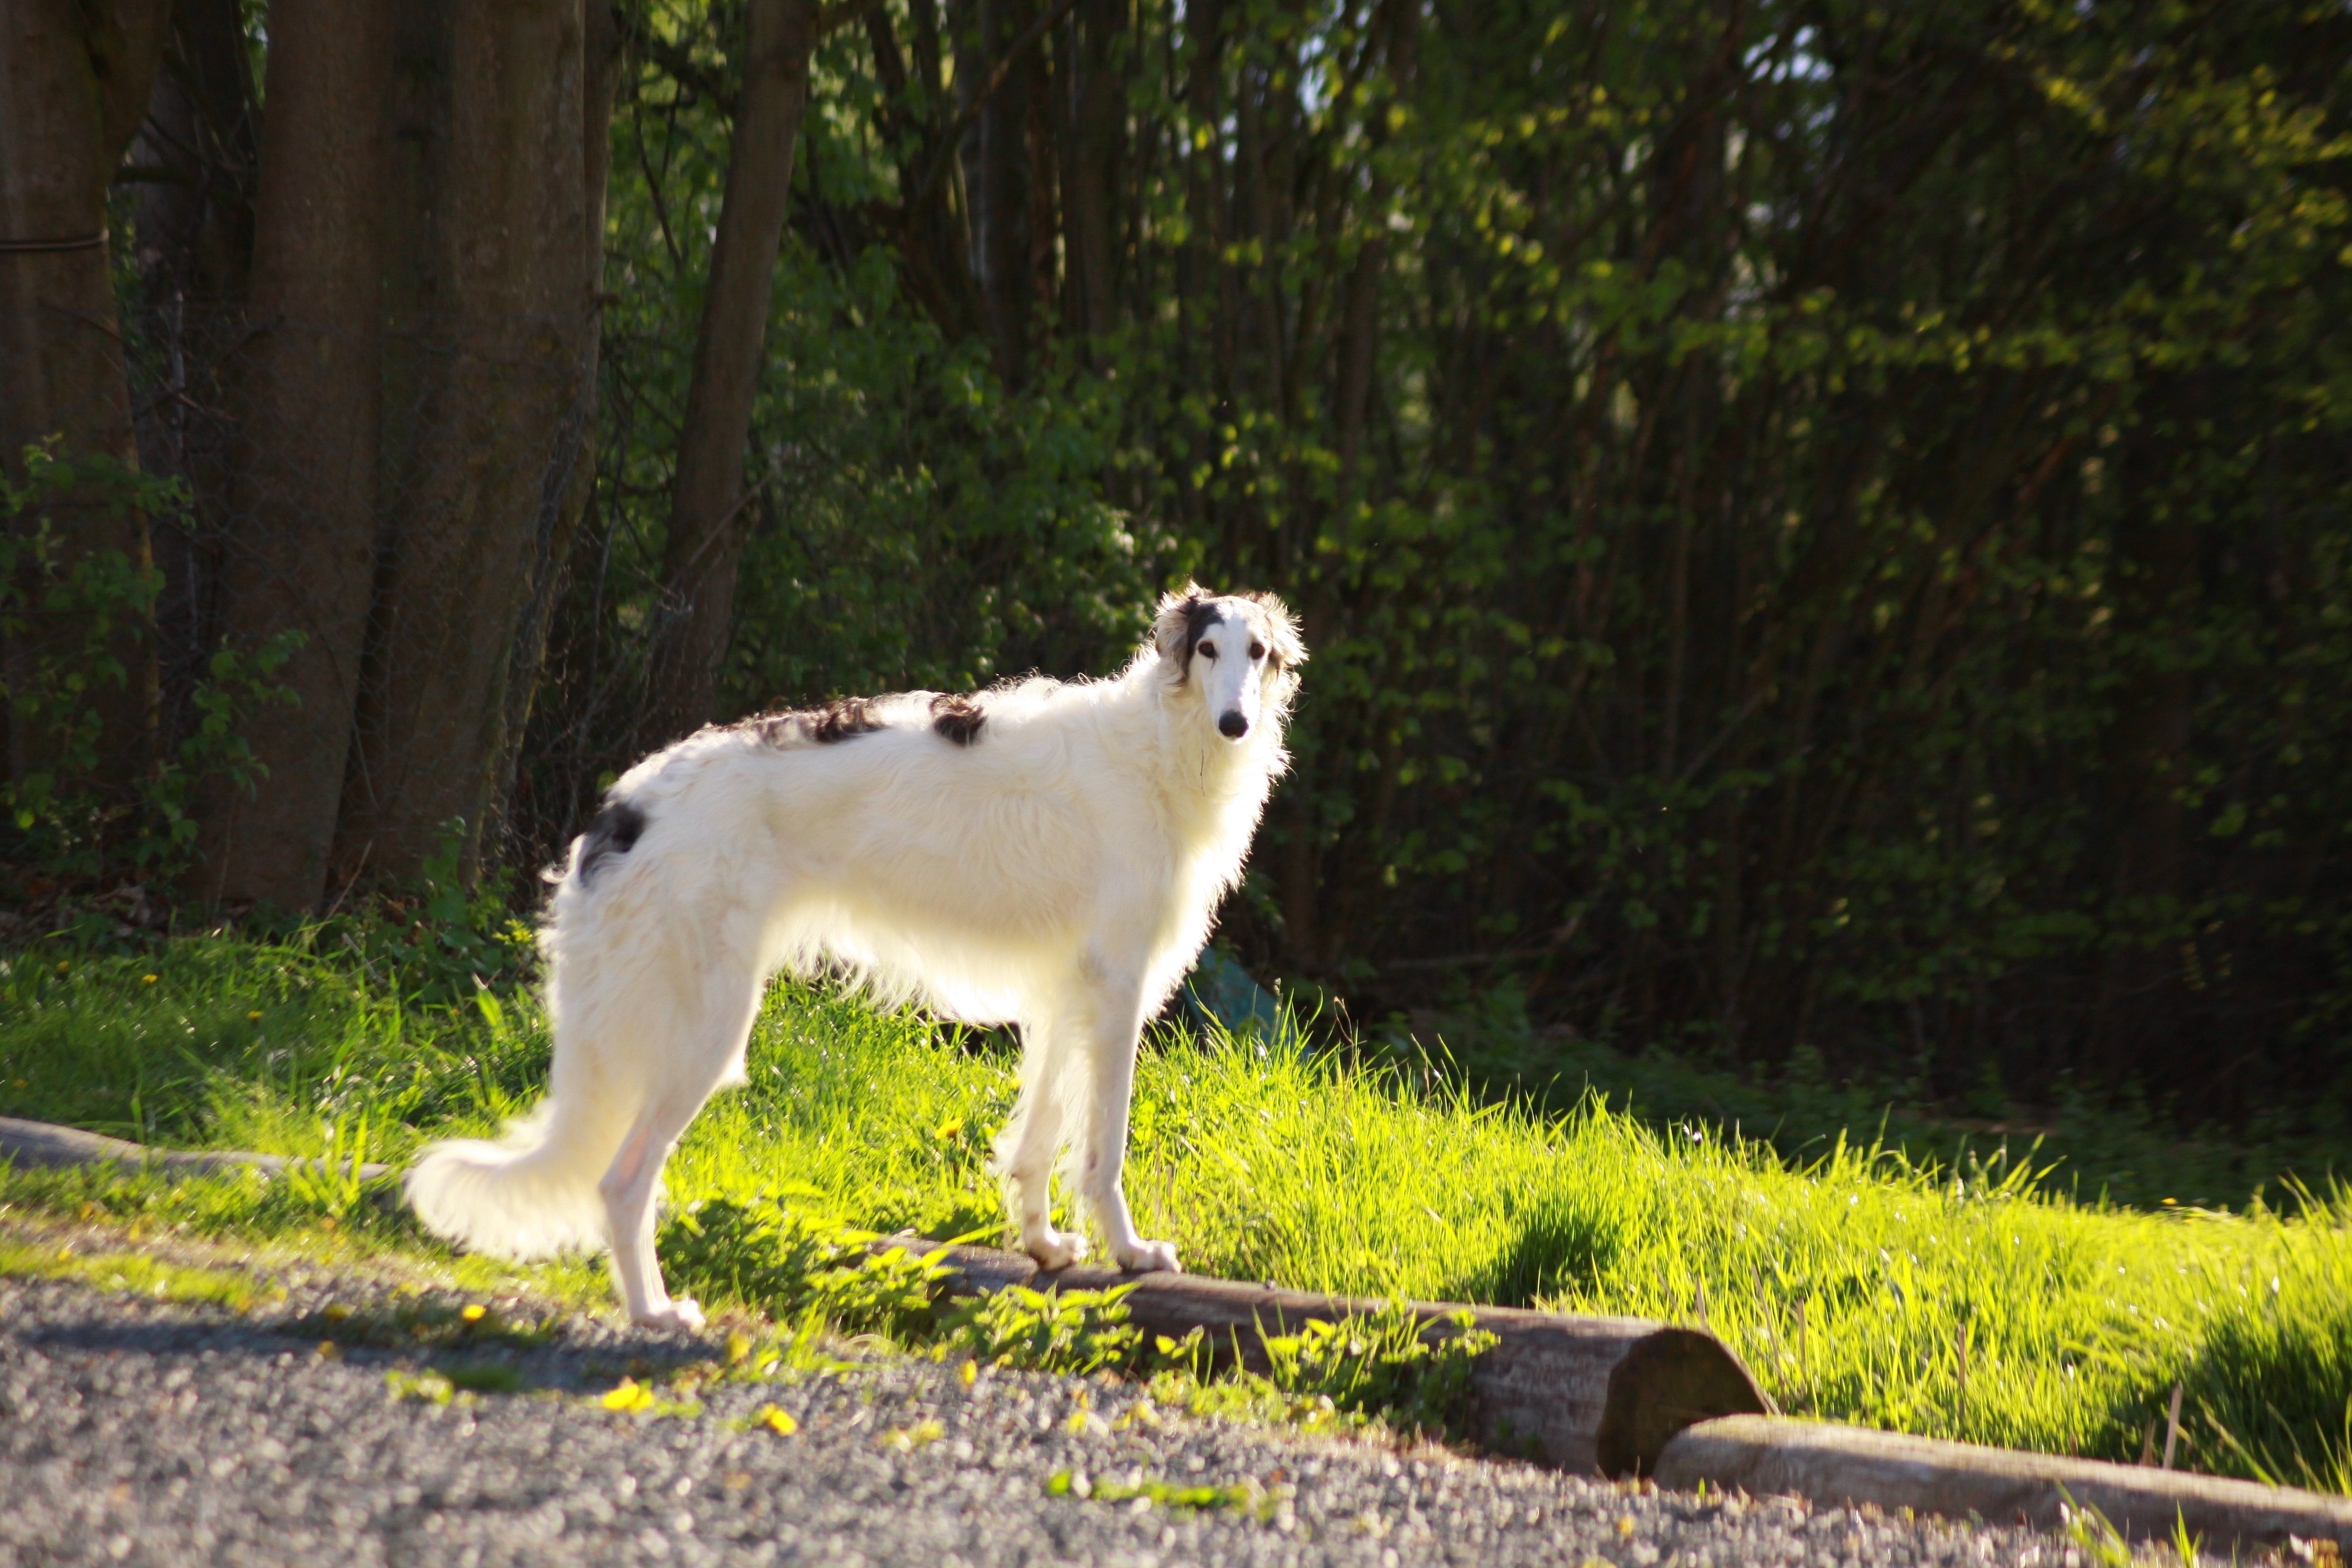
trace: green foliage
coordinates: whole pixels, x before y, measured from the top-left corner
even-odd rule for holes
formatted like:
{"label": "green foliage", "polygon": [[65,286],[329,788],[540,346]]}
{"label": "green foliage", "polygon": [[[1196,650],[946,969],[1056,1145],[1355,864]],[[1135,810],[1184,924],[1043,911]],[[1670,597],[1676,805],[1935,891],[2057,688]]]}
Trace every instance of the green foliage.
{"label": "green foliage", "polygon": [[[940,1315],[940,1344],[947,1353],[965,1355],[988,1365],[1090,1374],[1105,1369],[1133,1370],[1146,1352],[1141,1331],[1130,1322],[1125,1299],[1131,1289],[1043,1291],[1012,1286],[982,1298],[947,1303]],[[1175,1359],[1187,1348],[1162,1337],[1161,1360]]]}
{"label": "green foliage", "polygon": [[1171,1483],[1160,1478],[1142,1477],[1129,1481],[1108,1479],[1089,1479],[1067,1469],[1048,1477],[1044,1490],[1050,1497],[1077,1496],[1109,1504],[1146,1499],[1155,1507],[1190,1511],[1204,1510],[1234,1510],[1272,1517],[1268,1490],[1252,1479],[1226,1486]]}
{"label": "green foliage", "polygon": [[[85,879],[124,865],[169,879],[194,858],[196,794],[216,775],[234,787],[249,787],[257,765],[238,731],[240,716],[263,704],[292,701],[292,693],[270,678],[301,646],[302,634],[288,631],[248,654],[224,644],[213,653],[188,696],[194,721],[172,752],[135,780],[100,780],[102,694],[125,692],[133,679],[124,651],[150,644],[161,573],[115,549],[76,550],[59,534],[50,512],[60,502],[155,518],[183,512],[191,504],[185,481],[147,474],[104,455],[64,455],[52,441],[24,448],[22,482],[0,470],[0,642],[14,645],[0,687],[16,750],[33,761],[0,781],[0,809],[11,832],[6,858],[43,878]],[[70,641],[24,635],[37,626],[74,627]]]}
{"label": "green foliage", "polygon": [[667,1272],[679,1289],[711,1301],[742,1303],[784,1321],[814,1315],[845,1331],[878,1333],[901,1342],[921,1336],[931,1327],[938,1282],[944,1274],[936,1254],[916,1254],[904,1247],[870,1248],[875,1235],[796,1212],[770,1198],[743,1203],[716,1198],[691,1204],[662,1227],[657,1245]]}
{"label": "green foliage", "polygon": [[1497,1342],[1492,1333],[1475,1328],[1475,1314],[1465,1310],[1453,1314],[1444,1330],[1433,1335],[1404,1304],[1392,1302],[1375,1316],[1307,1321],[1297,1333],[1269,1337],[1265,1343],[1271,1363],[1270,1382],[1286,1394],[1325,1396],[1341,1412],[1381,1415],[1400,1429],[1458,1436],[1467,1430],[1474,1360]]}
{"label": "green foliage", "polygon": [[[1358,1016],[1473,1004],[1502,977],[1542,1024],[1614,1046],[1780,1068],[1811,1050],[1833,1075],[2048,1105],[2137,1083],[2155,1114],[2341,1122],[2352,1001],[2351,853],[2352,534],[2340,447],[2352,413],[2352,364],[2333,325],[2352,305],[2345,16],[2289,0],[2202,10],[2031,4],[1712,5],[1646,0],[1630,9],[1497,12],[1472,28],[1408,24],[1388,5],[1227,9],[1205,30],[1171,6],[1137,8],[1109,49],[1080,26],[1039,46],[1052,90],[1106,108],[1013,129],[1056,176],[1032,202],[907,207],[973,60],[896,5],[819,47],[761,385],[729,706],[1114,661],[1150,589],[1184,573],[1281,590],[1306,610],[1316,658],[1292,740],[1298,762],[1227,929],[1249,958],[1348,997]],[[641,20],[693,69],[635,57],[615,122],[595,570],[576,583],[532,746],[549,847],[634,749],[625,695],[655,592],[669,458],[725,159],[728,15],[665,5]],[[969,271],[1005,223],[1038,273],[1019,330]]]}

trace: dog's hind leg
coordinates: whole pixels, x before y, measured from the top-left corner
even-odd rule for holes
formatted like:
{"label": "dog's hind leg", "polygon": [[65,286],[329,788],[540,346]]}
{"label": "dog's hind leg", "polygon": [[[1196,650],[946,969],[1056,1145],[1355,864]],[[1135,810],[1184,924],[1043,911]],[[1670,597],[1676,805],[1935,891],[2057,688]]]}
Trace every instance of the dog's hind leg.
{"label": "dog's hind leg", "polygon": [[1077,1163],[1079,1193],[1115,1261],[1123,1268],[1137,1271],[1181,1271],[1177,1251],[1170,1241],[1144,1239],[1136,1230],[1124,1193],[1123,1175],[1134,1072],[1142,1019],[1139,985],[1126,979],[1110,979],[1097,984],[1082,1049],[1090,1093]]}
{"label": "dog's hind leg", "polygon": [[1021,1090],[1013,1116],[996,1143],[1002,1169],[1009,1182],[1012,1215],[1019,1228],[1021,1248],[1046,1269],[1057,1269],[1084,1260],[1087,1249],[1082,1231],[1058,1232],[1051,1222],[1051,1179],[1068,1110],[1073,1073],[1081,1070],[1072,1048],[1076,1031],[1057,1017],[1023,1024],[1024,1047]]}
{"label": "dog's hind leg", "polygon": [[761,991],[757,977],[726,977],[715,973],[708,979],[702,1017],[691,1029],[679,1031],[681,1048],[670,1077],[651,1092],[598,1186],[605,1205],[614,1276],[632,1321],[645,1327],[701,1328],[704,1317],[695,1300],[668,1296],[656,1254],[656,1198],[664,1164],[680,1135],[741,1058]]}

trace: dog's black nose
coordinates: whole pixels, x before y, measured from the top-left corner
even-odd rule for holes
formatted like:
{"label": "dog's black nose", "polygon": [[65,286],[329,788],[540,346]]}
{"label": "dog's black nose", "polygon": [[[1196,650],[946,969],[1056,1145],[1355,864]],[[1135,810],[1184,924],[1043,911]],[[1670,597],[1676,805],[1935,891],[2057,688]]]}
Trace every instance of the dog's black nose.
{"label": "dog's black nose", "polygon": [[1223,735],[1232,739],[1240,739],[1247,733],[1249,726],[1247,719],[1238,710],[1225,712],[1219,720],[1218,726]]}

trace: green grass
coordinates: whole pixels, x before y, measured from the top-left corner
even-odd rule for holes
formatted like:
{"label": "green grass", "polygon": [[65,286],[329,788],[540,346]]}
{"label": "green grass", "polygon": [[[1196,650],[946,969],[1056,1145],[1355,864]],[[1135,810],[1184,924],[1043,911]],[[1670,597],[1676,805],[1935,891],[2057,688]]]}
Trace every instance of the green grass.
{"label": "green grass", "polygon": [[169,1264],[139,1253],[109,1249],[86,1252],[66,1246],[46,1246],[0,1237],[0,1275],[68,1279],[110,1292],[133,1294],[162,1300],[221,1306],[240,1313],[250,1310],[269,1294],[267,1287],[246,1276],[227,1271]]}
{"label": "green grass", "polygon": [[1378,1049],[1417,1070],[1431,1042],[1451,1070],[1501,1092],[1528,1095],[1558,1110],[1571,1108],[1590,1092],[1662,1127],[1700,1121],[1769,1142],[1787,1159],[1802,1162],[1826,1153],[1841,1135],[1863,1134],[1921,1165],[1958,1166],[2005,1147],[2050,1169],[2043,1185],[2089,1202],[2107,1199],[2132,1206],[2240,1207],[2254,1194],[2283,1202],[2298,1184],[2318,1188],[2352,1173],[2352,1122],[2334,1099],[2269,1110],[2241,1125],[2196,1127],[2178,1106],[2152,1107],[2132,1095],[2106,1100],[2062,1083],[2053,1104],[2016,1104],[1990,1079],[1959,1100],[1933,1101],[1920,1082],[1834,1078],[1816,1051],[1801,1047],[1779,1071],[1731,1067],[1656,1047],[1628,1053],[1586,1037],[1536,1030],[1507,985],[1487,992],[1483,1007],[1420,1016],[1418,1028],[1401,1017],[1372,1032]]}
{"label": "green grass", "polygon": [[[2339,1194],[2235,1214],[2188,1207],[2146,1212],[2074,1203],[2016,1163],[1923,1169],[1868,1144],[1836,1141],[1801,1163],[1696,1126],[1664,1131],[1589,1100],[1564,1116],[1473,1100],[1443,1079],[1173,1035],[1156,1039],[1139,1073],[1129,1188],[1141,1226],[1177,1240],[1192,1269],[1309,1289],[1703,1320],[1743,1354],[1783,1408],[1905,1431],[2124,1460],[2138,1458],[2176,1382],[2184,1384],[2184,1464],[2352,1492],[2352,1201]],[[319,1154],[340,1149],[397,1160],[436,1131],[488,1128],[529,1102],[547,1051],[536,1005],[512,993],[451,1007],[407,1005],[353,961],[287,946],[188,939],[146,957],[53,961],[18,953],[0,979],[0,1110],[184,1144]],[[1002,1238],[986,1143],[1013,1099],[1013,1061],[996,1041],[783,985],[761,1013],[744,1087],[723,1095],[692,1128],[668,1174],[675,1201],[781,1199],[800,1210],[870,1227]],[[6,1177],[0,1199],[46,1206],[96,1201],[195,1228],[284,1235],[331,1221],[353,1242],[430,1250],[407,1222],[328,1184],[131,1184],[120,1190],[29,1173]]]}

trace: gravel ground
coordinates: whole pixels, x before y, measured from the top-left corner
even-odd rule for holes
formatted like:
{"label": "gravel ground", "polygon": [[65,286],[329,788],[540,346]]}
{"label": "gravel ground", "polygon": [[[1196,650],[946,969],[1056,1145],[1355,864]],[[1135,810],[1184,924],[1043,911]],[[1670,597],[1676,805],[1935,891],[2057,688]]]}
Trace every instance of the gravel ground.
{"label": "gravel ground", "polygon": [[[984,1372],[968,1387],[952,1366],[879,1357],[835,1371],[706,1388],[698,1415],[614,1414],[596,1398],[631,1372],[649,1384],[713,1344],[638,1337],[572,1319],[557,1340],[534,1349],[404,1352],[352,1344],[321,1354],[317,1313],[338,1288],[372,1321],[349,1282],[296,1281],[290,1297],[247,1318],[42,1280],[0,1279],[0,1564],[731,1563],[1420,1563],[1709,1564],[2013,1563],[2079,1568],[2080,1554],[2050,1536],[1608,1485],[1503,1463],[1186,1419],[1135,1419],[1138,1390],[1040,1375]],[[394,1394],[392,1376],[499,1363],[524,1391],[433,1399]],[[1197,1510],[1076,1494],[1147,1482],[1251,1487],[1250,1501]],[[772,1402],[799,1423],[788,1436],[750,1420]],[[1048,1489],[1062,1471],[1077,1482],[1061,1496]]]}

